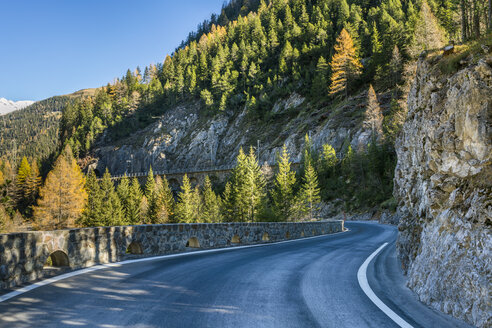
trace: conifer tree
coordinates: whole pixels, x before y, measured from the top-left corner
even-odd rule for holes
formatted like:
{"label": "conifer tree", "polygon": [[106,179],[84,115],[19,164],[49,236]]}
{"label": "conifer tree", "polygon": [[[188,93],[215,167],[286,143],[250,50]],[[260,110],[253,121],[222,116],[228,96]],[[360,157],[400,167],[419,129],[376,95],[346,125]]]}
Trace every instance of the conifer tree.
{"label": "conifer tree", "polygon": [[135,176],[132,180],[129,191],[129,195],[127,200],[125,209],[126,213],[126,219],[128,223],[134,225],[138,224],[142,221],[142,217],[141,206],[143,195],[138,179]]}
{"label": "conifer tree", "polygon": [[408,48],[410,56],[414,57],[418,56],[423,50],[439,49],[443,47],[447,41],[445,35],[444,31],[437,20],[427,2],[424,0],[421,5],[419,20],[417,20],[413,37]]}
{"label": "conifer tree", "polygon": [[266,181],[256,158],[253,148],[251,147],[246,163],[247,171],[246,169],[245,183],[241,188],[245,197],[247,209],[246,207],[247,218],[248,222],[254,222],[257,218],[264,205],[266,194],[265,188],[266,184]]}
{"label": "conifer tree", "polygon": [[304,143],[302,151],[301,160],[301,171],[303,172],[307,166],[309,164],[314,165],[315,155],[313,145],[311,140],[309,136],[310,135],[306,133],[304,140]]}
{"label": "conifer tree", "polygon": [[185,174],[183,178],[183,182],[181,186],[181,191],[178,195],[178,201],[176,205],[176,218],[178,222],[187,223],[193,222],[196,215],[195,210],[195,206],[194,191],[190,183],[188,176]]}
{"label": "conifer tree", "polygon": [[335,167],[338,161],[335,149],[329,144],[324,144],[323,146],[321,160],[321,168],[323,172],[328,173],[333,173]]}
{"label": "conifer tree", "polygon": [[236,161],[236,165],[232,173],[232,180],[230,200],[233,207],[234,218],[230,218],[235,221],[244,222],[247,220],[247,211],[248,207],[247,200],[246,179],[247,172],[248,168],[247,163],[247,158],[241,146]]}
{"label": "conifer tree", "polygon": [[148,205],[146,213],[146,217],[143,221],[147,223],[151,223],[156,221],[157,213],[157,192],[156,183],[153,172],[152,167],[150,167],[146,182],[144,189],[144,193],[146,198],[147,204]]}
{"label": "conifer tree", "polygon": [[27,199],[29,204],[33,204],[38,194],[39,188],[41,183],[41,179],[39,169],[36,161],[33,161],[32,165],[31,166],[31,173],[25,182],[26,193],[25,196]]}
{"label": "conifer tree", "polygon": [[208,223],[215,222],[222,222],[221,207],[222,204],[220,196],[216,195],[212,188],[212,184],[209,177],[207,175],[205,178],[203,192],[203,207],[201,213],[201,220]]}
{"label": "conifer tree", "polygon": [[316,97],[324,96],[326,93],[328,85],[327,78],[326,78],[329,67],[324,57],[322,56],[318,59],[318,64],[317,64],[315,76],[313,80],[312,89],[311,91],[313,96]]}
{"label": "conifer tree", "polygon": [[150,223],[148,217],[149,219],[148,211],[149,213],[149,206],[147,198],[144,193],[141,200],[141,201],[139,205],[140,219],[140,223],[143,224],[148,224]]}
{"label": "conifer tree", "polygon": [[331,96],[344,92],[347,98],[350,85],[358,76],[362,67],[362,66],[356,52],[352,38],[346,30],[343,28],[340,34],[336,41],[335,49],[335,53],[332,58],[330,65],[332,72],[330,91]]}
{"label": "conifer tree", "polygon": [[167,179],[165,176],[161,179],[159,179],[159,184],[157,184],[158,212],[157,210],[158,222],[155,223],[165,223],[172,222],[174,214],[175,208],[175,203],[173,195]]}
{"label": "conifer tree", "polygon": [[53,170],[49,172],[44,185],[40,191],[40,197],[38,201],[38,206],[34,208],[35,226],[39,229],[57,229],[69,227],[73,227],[77,219],[81,216],[86,204],[87,194],[84,187],[85,183],[85,178],[73,156],[68,145],[55,162]]}
{"label": "conifer tree", "polygon": [[317,175],[315,170],[313,166],[308,162],[303,179],[303,183],[300,190],[299,195],[300,208],[303,214],[307,216],[310,220],[314,220],[317,211],[320,200],[320,192]]}
{"label": "conifer tree", "polygon": [[107,226],[125,225],[123,209],[120,200],[116,191],[108,169],[106,169],[100,184],[102,198],[101,201],[101,207],[100,216],[98,221],[98,225]]}
{"label": "conifer tree", "polygon": [[232,189],[232,185],[230,181],[228,181],[225,186],[225,188],[222,197],[223,200],[221,205],[221,212],[224,217],[224,220],[228,222],[233,222],[237,220],[237,216],[235,214],[235,207],[233,190]]}
{"label": "conifer tree", "polygon": [[87,200],[87,204],[82,217],[80,221],[81,225],[88,227],[101,225],[98,222],[101,216],[100,214],[101,210],[102,195],[100,187],[94,170],[90,170],[87,177],[86,182],[85,188],[88,196]]}
{"label": "conifer tree", "polygon": [[367,105],[365,113],[365,119],[363,123],[364,128],[370,130],[372,134],[376,139],[380,139],[382,136],[383,130],[382,132],[383,117],[375,91],[372,85],[370,85],[367,96]]}
{"label": "conifer tree", "polygon": [[16,194],[17,204],[18,208],[23,209],[27,206],[26,196],[27,190],[26,182],[31,175],[31,167],[25,155],[22,159],[18,169],[15,183],[16,189]]}
{"label": "conifer tree", "polygon": [[116,188],[116,192],[121,203],[123,220],[126,223],[130,223],[129,215],[128,214],[129,210],[130,188],[130,183],[129,179],[125,174],[122,179],[121,178],[118,185]]}
{"label": "conifer tree", "polygon": [[278,171],[275,177],[274,189],[272,193],[273,204],[277,215],[282,221],[288,221],[292,218],[294,195],[293,188],[296,182],[295,172],[291,170],[289,158],[286,145],[283,145],[282,154],[277,161],[278,167]]}

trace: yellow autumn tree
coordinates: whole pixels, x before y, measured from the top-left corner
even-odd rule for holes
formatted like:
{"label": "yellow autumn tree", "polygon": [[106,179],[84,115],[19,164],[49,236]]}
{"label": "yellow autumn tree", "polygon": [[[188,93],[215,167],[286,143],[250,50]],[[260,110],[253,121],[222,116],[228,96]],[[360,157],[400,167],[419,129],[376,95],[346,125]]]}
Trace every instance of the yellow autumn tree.
{"label": "yellow autumn tree", "polygon": [[348,33],[344,27],[341,32],[336,41],[335,49],[335,53],[332,58],[330,65],[332,71],[330,91],[330,95],[336,95],[344,92],[346,98],[348,95],[349,84],[356,78],[357,78],[361,71],[362,65],[357,55],[357,51],[354,45],[354,43],[349,33]]}
{"label": "yellow autumn tree", "polygon": [[71,149],[68,145],[56,161],[54,167],[47,177],[44,185],[40,191],[40,197],[38,201],[38,206],[34,208],[35,227],[39,230],[59,229],[73,227],[82,214],[87,200],[87,193],[85,189],[85,178],[73,156]]}

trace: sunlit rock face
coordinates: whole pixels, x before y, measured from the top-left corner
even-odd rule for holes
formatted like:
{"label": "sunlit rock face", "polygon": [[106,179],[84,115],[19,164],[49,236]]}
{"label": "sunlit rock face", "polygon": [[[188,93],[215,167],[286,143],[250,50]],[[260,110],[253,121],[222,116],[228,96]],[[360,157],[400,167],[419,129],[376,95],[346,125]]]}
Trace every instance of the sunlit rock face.
{"label": "sunlit rock face", "polygon": [[[188,171],[233,165],[241,147],[247,152],[252,145],[259,156],[259,163],[275,163],[277,155],[285,144],[293,162],[299,162],[302,156],[302,151],[306,134],[311,135],[311,141],[318,150],[325,144],[330,144],[335,148],[338,154],[350,144],[354,150],[364,148],[370,141],[372,132],[363,125],[366,97],[367,92],[363,91],[338,107],[324,110],[314,109],[306,99],[295,93],[272,104],[270,117],[260,119],[246,109],[233,109],[212,113],[203,108],[199,102],[185,102],[172,108],[163,109],[163,114],[154,123],[143,129],[132,132],[130,136],[117,140],[111,140],[109,136],[100,139],[95,148],[93,161],[90,166],[102,174],[107,167],[112,175],[121,175],[125,173],[147,172],[151,165],[154,171],[170,171],[183,170]],[[389,107],[390,98],[382,97],[381,105],[384,109]]]}
{"label": "sunlit rock face", "polygon": [[492,58],[481,59],[478,64],[471,65],[450,76],[443,76],[437,66],[423,59],[419,62],[417,74],[408,99],[408,114],[402,133],[396,143],[398,159],[395,175],[395,196],[399,202],[399,210],[404,214],[400,221],[397,246],[403,269],[408,273],[408,284],[419,296],[422,301],[438,309],[480,327],[492,327],[492,304],[491,300],[492,272],[492,171],[491,167],[492,153],[491,137],[492,95]]}

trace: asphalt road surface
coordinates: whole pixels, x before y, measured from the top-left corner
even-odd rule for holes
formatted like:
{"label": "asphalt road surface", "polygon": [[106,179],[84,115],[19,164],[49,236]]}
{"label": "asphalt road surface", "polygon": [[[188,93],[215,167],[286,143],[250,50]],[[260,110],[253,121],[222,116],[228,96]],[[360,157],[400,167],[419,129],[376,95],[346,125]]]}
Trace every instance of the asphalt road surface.
{"label": "asphalt road surface", "polygon": [[413,327],[470,327],[463,323],[423,305],[411,291],[404,286],[404,280],[395,253],[396,227],[373,223],[347,222],[348,232],[264,246],[221,251],[154,260],[108,268],[71,277],[33,290],[0,303],[0,327],[235,327],[376,327],[399,327],[369,299],[360,287],[357,277],[358,269],[366,259],[385,242],[389,243],[368,266],[367,279],[374,293],[393,311]]}

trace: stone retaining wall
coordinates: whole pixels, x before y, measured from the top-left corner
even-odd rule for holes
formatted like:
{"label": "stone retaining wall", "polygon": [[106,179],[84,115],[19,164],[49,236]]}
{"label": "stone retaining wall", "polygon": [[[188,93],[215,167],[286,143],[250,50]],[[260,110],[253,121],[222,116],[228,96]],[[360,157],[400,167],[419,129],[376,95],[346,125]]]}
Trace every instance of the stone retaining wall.
{"label": "stone retaining wall", "polygon": [[198,248],[206,249],[240,245],[246,245],[280,241],[333,233],[343,231],[343,221],[321,221],[319,222],[284,223],[227,223],[205,224],[177,224],[104,227],[9,234],[0,234],[0,289],[8,289],[42,277],[46,262],[50,259],[53,266],[67,266],[71,269],[77,269],[103,263],[117,262],[139,254],[143,256],[151,256],[175,253]]}

